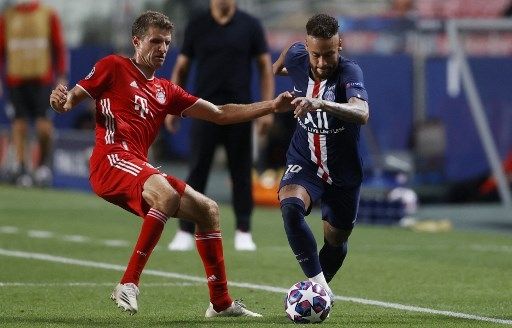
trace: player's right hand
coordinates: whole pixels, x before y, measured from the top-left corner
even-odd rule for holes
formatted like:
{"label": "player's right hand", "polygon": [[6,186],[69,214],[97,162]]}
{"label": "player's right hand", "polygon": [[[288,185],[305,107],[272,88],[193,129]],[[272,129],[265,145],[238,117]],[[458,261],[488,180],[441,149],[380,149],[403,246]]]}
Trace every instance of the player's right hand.
{"label": "player's right hand", "polygon": [[51,95],[50,96],[50,105],[56,112],[60,113],[64,113],[71,109],[70,105],[66,106],[68,94],[67,86],[60,84],[58,84],[52,91]]}
{"label": "player's right hand", "polygon": [[290,104],[294,98],[295,98],[293,94],[288,91],[285,91],[279,95],[273,100],[274,102],[274,112],[276,113],[280,113],[290,111],[294,109],[294,106]]}

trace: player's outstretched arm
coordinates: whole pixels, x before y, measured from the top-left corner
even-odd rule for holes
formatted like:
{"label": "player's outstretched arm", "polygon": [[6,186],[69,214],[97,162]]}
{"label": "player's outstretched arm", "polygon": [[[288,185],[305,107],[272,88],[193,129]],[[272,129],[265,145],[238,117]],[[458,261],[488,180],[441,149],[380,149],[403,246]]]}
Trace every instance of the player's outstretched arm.
{"label": "player's outstretched arm", "polygon": [[77,86],[68,91],[66,85],[58,84],[52,91],[50,98],[50,105],[56,112],[60,113],[64,113],[69,111],[83,100],[89,96],[83,89]]}
{"label": "player's outstretched arm", "polygon": [[220,106],[217,106],[203,99],[199,99],[197,102],[184,112],[185,116],[208,121],[221,125],[239,123],[249,121],[268,114],[284,112],[292,110],[291,102],[293,99],[293,95],[289,92],[284,92],[272,100],[265,101],[249,104],[228,104]]}
{"label": "player's outstretched arm", "polygon": [[299,97],[294,99],[291,103],[295,106],[294,113],[295,118],[305,115],[310,111],[314,111],[318,109],[322,109],[344,121],[363,125],[366,124],[369,118],[369,107],[366,101],[356,97],[351,97],[347,103],[338,103],[321,99],[313,98]]}

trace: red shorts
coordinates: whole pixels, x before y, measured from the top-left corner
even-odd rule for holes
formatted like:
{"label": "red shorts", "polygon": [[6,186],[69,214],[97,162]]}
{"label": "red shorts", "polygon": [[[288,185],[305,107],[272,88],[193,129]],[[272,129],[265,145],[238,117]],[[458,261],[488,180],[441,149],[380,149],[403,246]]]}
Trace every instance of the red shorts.
{"label": "red shorts", "polygon": [[165,177],[171,186],[182,196],[186,187],[186,183],[179,179],[161,172],[150,164],[142,160],[127,152],[118,152],[110,154],[100,154],[94,153],[90,161],[90,181],[92,188],[97,195],[114,204],[143,218],[151,208],[142,196],[143,186],[146,180],[153,174],[159,174]]}

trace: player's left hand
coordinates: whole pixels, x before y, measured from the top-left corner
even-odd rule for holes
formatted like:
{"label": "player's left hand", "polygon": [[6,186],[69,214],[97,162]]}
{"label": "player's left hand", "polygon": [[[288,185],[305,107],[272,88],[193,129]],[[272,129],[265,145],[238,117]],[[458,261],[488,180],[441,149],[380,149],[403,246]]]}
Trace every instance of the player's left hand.
{"label": "player's left hand", "polygon": [[322,108],[322,104],[323,104],[321,99],[311,98],[301,97],[297,97],[290,103],[295,106],[294,113],[294,117],[296,118],[301,117],[305,115],[309,112],[311,111],[315,111],[318,109]]}

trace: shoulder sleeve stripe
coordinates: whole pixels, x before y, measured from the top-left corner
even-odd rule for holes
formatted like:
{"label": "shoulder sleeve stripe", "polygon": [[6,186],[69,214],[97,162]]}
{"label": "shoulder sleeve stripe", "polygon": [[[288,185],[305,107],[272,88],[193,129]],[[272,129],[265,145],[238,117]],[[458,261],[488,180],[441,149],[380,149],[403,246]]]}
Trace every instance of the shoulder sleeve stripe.
{"label": "shoulder sleeve stripe", "polygon": [[86,93],[87,93],[88,96],[92,99],[94,99],[90,94],[84,87],[79,84],[76,84],[76,86],[80,88]]}

